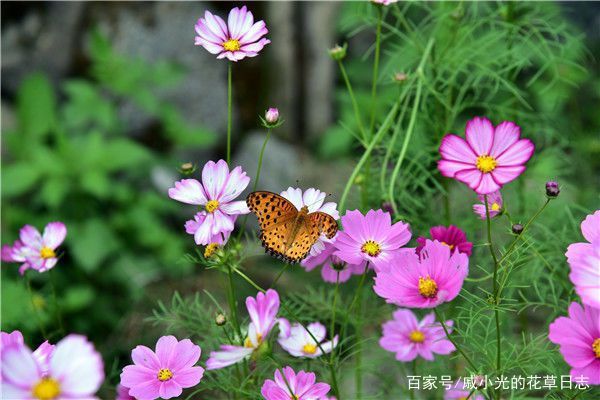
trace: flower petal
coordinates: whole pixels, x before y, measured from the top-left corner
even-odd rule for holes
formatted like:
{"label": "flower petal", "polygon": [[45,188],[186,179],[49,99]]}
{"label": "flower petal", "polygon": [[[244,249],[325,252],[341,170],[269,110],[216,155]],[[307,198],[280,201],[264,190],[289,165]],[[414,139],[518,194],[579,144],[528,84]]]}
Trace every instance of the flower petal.
{"label": "flower petal", "polygon": [[42,238],[43,245],[55,250],[64,240],[67,233],[67,229],[65,225],[61,222],[51,222],[46,225]]}
{"label": "flower petal", "polygon": [[194,179],[185,179],[175,182],[175,187],[168,190],[169,197],[173,199],[187,204],[198,205],[205,205],[208,201],[202,184],[198,181]]}
{"label": "flower petal", "polygon": [[486,118],[476,117],[466,123],[466,140],[474,151],[478,156],[485,155],[489,155],[491,150],[494,137],[494,128],[491,122]]}

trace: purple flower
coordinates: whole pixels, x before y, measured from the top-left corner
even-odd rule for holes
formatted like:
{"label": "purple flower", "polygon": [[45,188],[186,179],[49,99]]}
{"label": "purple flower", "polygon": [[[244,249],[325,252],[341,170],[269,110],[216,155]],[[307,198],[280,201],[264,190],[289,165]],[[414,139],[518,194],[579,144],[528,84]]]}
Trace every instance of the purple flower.
{"label": "purple flower", "polygon": [[199,360],[201,353],[201,348],[187,339],[179,341],[173,336],[163,336],[156,342],[156,352],[145,346],[139,345],[131,352],[134,365],[125,366],[121,375],[121,385],[129,388],[129,395],[141,400],[152,400],[158,398],[168,399],[180,396],[183,388],[195,387],[202,378],[205,369],[195,365]]}
{"label": "purple flower", "polygon": [[584,237],[589,243],[580,242],[569,245],[566,255],[571,271],[569,277],[575,286],[575,290],[585,304],[595,308],[600,309],[600,210],[596,210],[593,215],[588,215],[585,220],[581,223],[581,230]]}
{"label": "purple flower", "polygon": [[[494,218],[502,212],[503,208],[503,200],[500,191],[497,191],[487,195],[488,199],[488,210],[490,218]],[[487,219],[486,213],[485,200],[484,195],[479,195],[478,198],[481,204],[477,204],[473,205],[473,211],[479,215],[480,219],[485,220]]]}
{"label": "purple flower", "polygon": [[443,176],[453,178],[466,184],[473,190],[479,194],[487,194],[497,191],[505,184],[517,178],[526,169],[525,164],[533,154],[535,146],[529,139],[520,139],[520,127],[512,122],[506,121],[495,127],[487,118],[476,117],[466,123],[466,141],[462,138],[452,134],[446,135],[443,139],[439,150],[442,158],[438,163],[438,168]]}
{"label": "purple flower", "polygon": [[233,201],[248,185],[250,179],[239,165],[230,172],[227,164],[223,159],[216,162],[208,161],[203,168],[202,175],[202,183],[194,179],[184,179],[175,183],[175,187],[169,189],[168,193],[170,198],[188,204],[203,206],[204,209],[196,214],[192,220],[186,222],[186,232],[194,235],[196,245],[207,245],[211,243],[223,244],[234,228],[234,222],[238,215],[250,213],[245,201]]}
{"label": "purple flower", "polygon": [[373,265],[376,271],[386,268],[393,258],[399,253],[399,249],[407,243],[411,237],[408,224],[400,222],[392,224],[390,214],[379,210],[371,210],[364,216],[357,209],[346,213],[341,219],[343,230],[338,234],[335,245],[338,250],[333,254],[349,264],[358,265],[365,261]]}
{"label": "purple flower", "polygon": [[116,400],[136,400],[133,396],[129,395],[129,391],[130,389],[120,384],[118,384],[116,389],[117,393]]}
{"label": "purple flower", "polygon": [[285,318],[279,318],[279,324],[280,332],[278,342],[288,353],[295,357],[315,358],[320,356],[324,353],[330,353],[335,346],[337,346],[338,340],[337,334],[332,341],[325,342],[326,332],[325,326],[318,322],[311,323],[305,327],[298,323],[291,325]]}
{"label": "purple flower", "polygon": [[265,293],[259,292],[255,298],[247,296],[246,305],[250,318],[251,322],[248,327],[247,336],[244,341],[243,346],[233,345],[221,345],[220,350],[211,352],[206,364],[208,370],[219,369],[232,365],[248,357],[263,344],[277,321],[277,313],[279,309],[280,301],[278,293],[274,289],[270,289]]}
{"label": "purple flower", "polygon": [[594,385],[600,385],[600,310],[573,302],[569,307],[569,317],[558,317],[549,327],[549,340],[554,343],[560,345],[560,352],[563,356],[565,360],[572,368],[570,372],[571,378],[573,380],[582,376],[587,378],[587,383]]}
{"label": "purple flower", "polygon": [[324,249],[317,255],[310,255],[299,264],[307,271],[311,271],[318,266],[322,266],[321,275],[325,282],[335,283],[338,278],[338,271],[339,273],[339,282],[346,282],[354,274],[361,274],[364,272],[366,261],[362,260],[359,264],[348,264],[335,255],[334,252],[338,249],[334,246],[337,235],[331,241],[324,237]]}
{"label": "purple flower", "polygon": [[[379,342],[381,347],[388,351],[396,353],[396,359],[403,362],[411,361],[419,357],[429,361],[434,361],[434,354],[439,354],[446,355],[456,350],[454,346],[446,337],[445,333],[441,324],[435,321],[435,317],[433,313],[427,314],[420,322],[413,312],[407,309],[399,309],[393,313],[393,320],[383,323],[383,335]],[[454,321],[449,320],[445,322],[450,332]]]}
{"label": "purple flower", "polygon": [[451,253],[450,248],[437,241],[427,241],[419,256],[414,252],[403,252],[393,260],[395,264],[385,270],[378,271],[375,280],[374,291],[388,302],[404,307],[417,308],[433,308],[442,303],[452,301],[458,294],[468,273],[469,258],[465,254],[458,252]]}
{"label": "purple flower", "polygon": [[265,120],[268,124],[273,125],[277,123],[279,119],[279,112],[277,108],[270,108],[266,111],[265,116]]}
{"label": "purple flower", "polygon": [[58,260],[56,250],[65,239],[67,232],[66,226],[61,222],[52,222],[47,224],[42,235],[35,227],[26,224],[20,231],[20,239],[14,242],[13,246],[6,245],[2,247],[1,255],[2,261],[23,263],[18,270],[22,274],[28,269],[34,269],[41,273],[47,271],[55,266]]}
{"label": "purple flower", "polygon": [[222,18],[205,10],[205,16],[197,21],[195,26],[195,30],[198,36],[195,37],[195,44],[203,47],[212,54],[218,54],[217,58],[221,59],[225,57],[231,61],[237,61],[247,57],[255,57],[270,40],[262,37],[268,33],[265,22],[261,20],[255,23],[252,13],[244,5],[241,9],[236,7],[231,10],[229,14],[227,24]]}
{"label": "purple flower", "polygon": [[89,341],[83,336],[71,334],[59,341],[54,349],[48,357],[46,369],[33,352],[26,346],[22,344],[11,344],[1,350],[2,385],[0,398],[7,399],[58,399],[62,400],[71,399],[75,400],[88,399],[95,399],[94,395],[99,388],[104,378],[103,363],[100,355]]}
{"label": "purple flower", "polygon": [[[432,227],[430,230],[430,235],[432,240],[436,240],[449,247],[454,252],[455,250],[470,256],[472,252],[473,243],[467,241],[466,233],[454,225],[450,225],[449,227],[441,226]],[[419,254],[422,248],[425,246],[426,238],[421,236],[417,238],[418,245],[416,249],[417,254]]]}
{"label": "purple flower", "polygon": [[300,371],[296,374],[292,368],[288,366],[283,369],[283,376],[278,368],[274,374],[274,380],[266,379],[261,389],[262,396],[267,400],[287,400],[291,399],[298,400],[322,400],[329,391],[331,387],[325,383],[316,383],[316,377],[314,373],[310,372]]}

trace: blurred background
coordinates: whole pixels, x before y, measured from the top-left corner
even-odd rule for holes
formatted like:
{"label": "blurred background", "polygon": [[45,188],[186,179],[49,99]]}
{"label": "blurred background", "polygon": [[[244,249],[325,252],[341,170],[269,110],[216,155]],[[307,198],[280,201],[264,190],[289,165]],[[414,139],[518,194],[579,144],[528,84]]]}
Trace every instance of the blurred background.
{"label": "blurred background", "polygon": [[[31,346],[41,341],[36,314],[48,328],[56,326],[51,292],[57,291],[65,330],[86,333],[102,351],[113,380],[134,344],[151,342],[164,330],[145,321],[159,301],[170,301],[173,292],[192,293],[211,286],[221,297],[214,277],[183,257],[194,250],[193,238],[185,233],[183,225],[192,212],[166,196],[167,189],[180,177],[177,167],[185,161],[201,166],[208,160],[222,158],[225,151],[227,64],[194,44],[194,22],[208,9],[224,17],[234,2],[2,2],[1,118],[2,144],[2,244],[12,243],[25,223],[42,228],[48,221],[65,221],[69,231],[58,267],[48,277],[31,273],[33,301],[15,265],[2,264],[2,331],[22,330]],[[233,160],[253,177],[265,133],[257,118],[269,107],[278,107],[285,123],[274,132],[266,151],[260,188],[279,192],[290,186],[317,187],[338,197],[360,151],[348,129],[354,122],[337,65],[328,55],[327,49],[346,40],[349,44],[347,67],[361,106],[369,107],[373,28],[366,4],[334,2],[254,2],[249,5],[256,19],[265,19],[272,42],[256,58],[246,59],[233,65],[234,95]],[[546,5],[573,35],[558,72],[570,83],[553,85],[549,91],[533,85],[524,89],[534,104],[533,112],[557,131],[524,130],[524,136],[536,136],[536,144],[561,163],[537,164],[539,170],[564,184],[570,200],[582,212],[597,207],[600,158],[599,70],[600,38],[600,2],[563,2]],[[384,51],[380,76],[382,116],[397,92],[393,74],[402,70],[404,53],[394,46],[399,37],[388,37],[391,46]],[[270,280],[277,266],[258,268],[270,262],[259,257],[249,268],[259,279]],[[456,133],[462,133],[467,116],[452,126]],[[294,272],[318,282],[318,273]],[[414,230],[427,227],[427,222],[410,221]],[[418,10],[406,18],[417,23],[421,17]],[[62,336],[57,330],[51,334],[53,342]],[[285,278],[283,285],[293,285],[292,278]],[[522,210],[528,198],[521,193]],[[466,195],[460,188],[455,198]]]}

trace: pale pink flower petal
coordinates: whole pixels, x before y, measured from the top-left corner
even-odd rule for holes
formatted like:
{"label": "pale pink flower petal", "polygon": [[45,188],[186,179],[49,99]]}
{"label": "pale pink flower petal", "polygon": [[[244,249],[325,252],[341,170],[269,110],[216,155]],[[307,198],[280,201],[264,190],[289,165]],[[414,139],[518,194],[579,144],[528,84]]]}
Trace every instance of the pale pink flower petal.
{"label": "pale pink flower petal", "polygon": [[208,202],[203,188],[200,182],[194,179],[184,179],[175,183],[175,187],[168,190],[169,197],[173,199],[187,204],[198,205],[204,205]]}
{"label": "pale pink flower petal", "polygon": [[67,233],[67,229],[65,225],[61,222],[51,222],[46,225],[44,232],[42,236],[42,241],[43,245],[52,249],[56,249],[64,240]]}

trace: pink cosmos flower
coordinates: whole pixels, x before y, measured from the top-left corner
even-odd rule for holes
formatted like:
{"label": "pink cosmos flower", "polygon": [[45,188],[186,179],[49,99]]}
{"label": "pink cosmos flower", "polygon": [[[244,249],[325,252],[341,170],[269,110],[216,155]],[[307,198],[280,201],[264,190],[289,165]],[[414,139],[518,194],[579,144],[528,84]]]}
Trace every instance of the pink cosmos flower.
{"label": "pink cosmos flower", "polygon": [[174,187],[169,189],[168,193],[170,198],[188,204],[201,206],[205,209],[196,214],[194,220],[186,221],[186,232],[194,235],[196,245],[207,245],[211,243],[223,243],[234,228],[234,223],[237,215],[250,213],[245,201],[233,201],[248,185],[250,179],[239,165],[230,172],[227,164],[223,159],[216,162],[208,161],[203,168],[202,175],[202,183],[194,179],[184,179],[176,182]]}
{"label": "pink cosmos flower", "polygon": [[[308,207],[308,212],[310,213],[319,211],[330,215],[337,220],[339,219],[339,214],[336,208],[337,204],[334,202],[324,202],[327,196],[326,193],[322,192],[318,189],[310,188],[303,192],[300,188],[296,188],[288,187],[288,189],[280,193],[280,195],[290,201],[299,210],[304,206]],[[325,244],[331,241],[323,233],[317,242],[311,248],[309,255],[317,255],[325,249]]]}
{"label": "pink cosmos flower", "polygon": [[291,367],[288,366],[283,369],[283,376],[278,368],[274,374],[274,380],[269,379],[265,380],[261,389],[262,396],[267,400],[287,400],[291,399],[300,400],[322,400],[330,390],[330,386],[325,383],[316,383],[316,377],[314,373],[310,372],[300,371],[296,374]]}
{"label": "pink cosmos flower", "polygon": [[163,336],[156,342],[156,352],[145,346],[139,345],[131,352],[134,365],[125,366],[120,376],[122,386],[129,388],[129,395],[141,400],[151,400],[159,398],[168,399],[180,396],[183,388],[193,387],[199,383],[204,373],[204,368],[195,365],[199,360],[201,353],[201,348],[187,339],[179,341],[173,336]]}
{"label": "pink cosmos flower", "polygon": [[575,287],[576,292],[580,296],[583,303],[595,308],[600,309],[600,210],[596,210],[593,215],[588,215],[585,220],[581,223],[581,230],[584,237],[589,243],[574,243],[569,246],[566,253],[567,259],[570,266],[571,272],[569,276]]}
{"label": "pink cosmos flower", "polygon": [[99,388],[104,378],[103,362],[101,357],[92,344],[83,336],[72,334],[67,336],[58,343],[49,357],[47,371],[44,372],[44,367],[29,348],[22,344],[12,344],[3,349],[1,355],[2,381],[1,398],[6,399],[24,400],[35,399],[53,399],[62,400],[71,399],[78,400],[85,399],[89,400],[97,398],[93,396]]}
{"label": "pink cosmos flower", "polygon": [[570,373],[572,380],[579,377],[583,376],[587,378],[587,383],[594,385],[600,385],[600,310],[584,305],[583,307],[577,303],[573,302],[569,307],[569,317],[558,317],[549,327],[549,340],[554,343],[560,345],[560,352],[563,356],[565,360],[572,368]]}
{"label": "pink cosmos flower", "polygon": [[195,26],[195,30],[198,36],[195,37],[195,44],[203,47],[212,54],[218,54],[217,59],[225,58],[235,62],[246,57],[255,57],[271,40],[262,37],[268,33],[265,22],[261,20],[255,23],[252,13],[244,6],[241,9],[236,7],[231,10],[229,14],[227,24],[222,18],[205,10],[205,16],[197,21]]}
{"label": "pink cosmos flower", "polygon": [[365,217],[357,210],[346,212],[342,219],[343,231],[339,232],[335,244],[337,251],[333,254],[349,264],[359,265],[365,260],[372,265],[376,271],[384,269],[399,252],[400,248],[410,241],[411,236],[409,225],[402,222],[392,224],[390,214],[379,210],[369,210]]}
{"label": "pink cosmos flower", "polygon": [[451,252],[449,247],[437,241],[427,240],[419,256],[414,252],[403,252],[393,260],[394,264],[391,268],[377,272],[374,289],[377,294],[388,302],[404,307],[417,308],[433,308],[444,302],[449,302],[457,296],[461,289],[468,272],[469,259],[467,255],[459,252]]}
{"label": "pink cosmos flower", "polygon": [[334,246],[337,235],[331,240],[326,239],[323,243],[325,248],[317,255],[310,255],[299,264],[308,272],[312,270],[318,266],[322,266],[321,275],[325,282],[335,283],[338,278],[338,269],[339,271],[339,282],[345,282],[350,279],[351,275],[356,274],[362,274],[364,271],[366,261],[362,260],[359,264],[348,264],[335,255],[334,252],[338,249]]}
{"label": "pink cosmos flower", "polygon": [[[500,191],[497,191],[487,195],[488,199],[488,210],[491,219],[502,213],[503,209],[503,200]],[[479,195],[478,198],[480,202],[479,204],[473,204],[473,211],[479,215],[480,219],[485,220],[487,219],[485,203],[485,198],[483,195]]]}
{"label": "pink cosmos flower", "polygon": [[443,176],[454,178],[466,184],[478,194],[487,194],[497,191],[505,184],[515,179],[526,169],[525,164],[531,157],[534,151],[534,144],[529,139],[520,139],[520,127],[512,122],[507,121],[503,122],[494,128],[491,122],[485,118],[476,117],[466,123],[466,141],[460,137],[452,134],[446,135],[443,139],[439,150],[442,158],[438,163],[438,167]]}
{"label": "pink cosmos flower", "polygon": [[[463,400],[467,398],[471,393],[472,388],[468,388],[464,381],[459,380],[450,388],[445,390],[444,396],[444,400]],[[486,400],[482,395],[473,393],[469,399],[478,400]]]}
{"label": "pink cosmos flower", "polygon": [[[467,241],[466,233],[454,225],[450,225],[449,227],[441,226],[432,227],[430,230],[430,235],[432,240],[436,240],[449,247],[453,252],[455,250],[470,256],[472,252],[473,243]],[[417,240],[418,245],[415,251],[419,254],[422,248],[425,246],[426,238],[421,236]]]}
{"label": "pink cosmos flower", "polygon": [[23,263],[18,271],[22,274],[28,269],[34,269],[41,273],[47,271],[55,266],[58,260],[57,256],[55,251],[65,239],[67,232],[66,226],[61,222],[52,222],[47,224],[42,235],[35,227],[26,224],[20,231],[20,239],[15,242],[12,247],[6,245],[2,247],[1,255],[2,261],[9,262],[18,262]]}
{"label": "pink cosmos flower", "polygon": [[248,327],[247,336],[244,341],[243,346],[235,345],[221,345],[220,350],[211,352],[206,364],[208,370],[219,369],[232,365],[249,357],[264,343],[275,324],[277,320],[276,316],[280,305],[280,301],[278,293],[272,289],[268,289],[265,294],[261,292],[257,294],[256,298],[250,297],[246,297],[246,305],[250,318],[251,322]]}
{"label": "pink cosmos flower", "polygon": [[288,353],[295,357],[316,358],[324,353],[330,353],[335,346],[336,348],[338,341],[337,334],[332,341],[325,342],[326,332],[325,326],[320,323],[316,322],[309,324],[305,327],[298,323],[291,325],[288,320],[280,317],[279,322],[280,332],[278,342]]}
{"label": "pink cosmos flower", "polygon": [[[47,373],[49,366],[49,360],[56,346],[51,344],[46,340],[33,352],[33,356],[37,361],[42,373]],[[0,352],[4,349],[14,345],[24,346],[24,339],[22,333],[17,330],[10,333],[0,332]]]}
{"label": "pink cosmos flower", "polygon": [[[405,309],[399,309],[393,313],[393,319],[383,324],[383,335],[379,342],[381,347],[388,351],[396,353],[396,359],[403,362],[411,361],[420,356],[426,360],[430,361],[434,361],[434,354],[439,354],[446,355],[456,350],[454,346],[446,337],[441,324],[435,321],[435,317],[433,313],[427,314],[420,322],[412,311]],[[445,322],[450,332],[454,321],[449,320]]]}
{"label": "pink cosmos flower", "polygon": [[265,120],[268,124],[272,125],[276,124],[279,120],[279,110],[276,108],[272,108],[271,106],[265,113]]}
{"label": "pink cosmos flower", "polygon": [[129,395],[129,391],[130,389],[120,384],[118,384],[116,389],[117,393],[116,399],[114,400],[136,400],[134,396]]}

